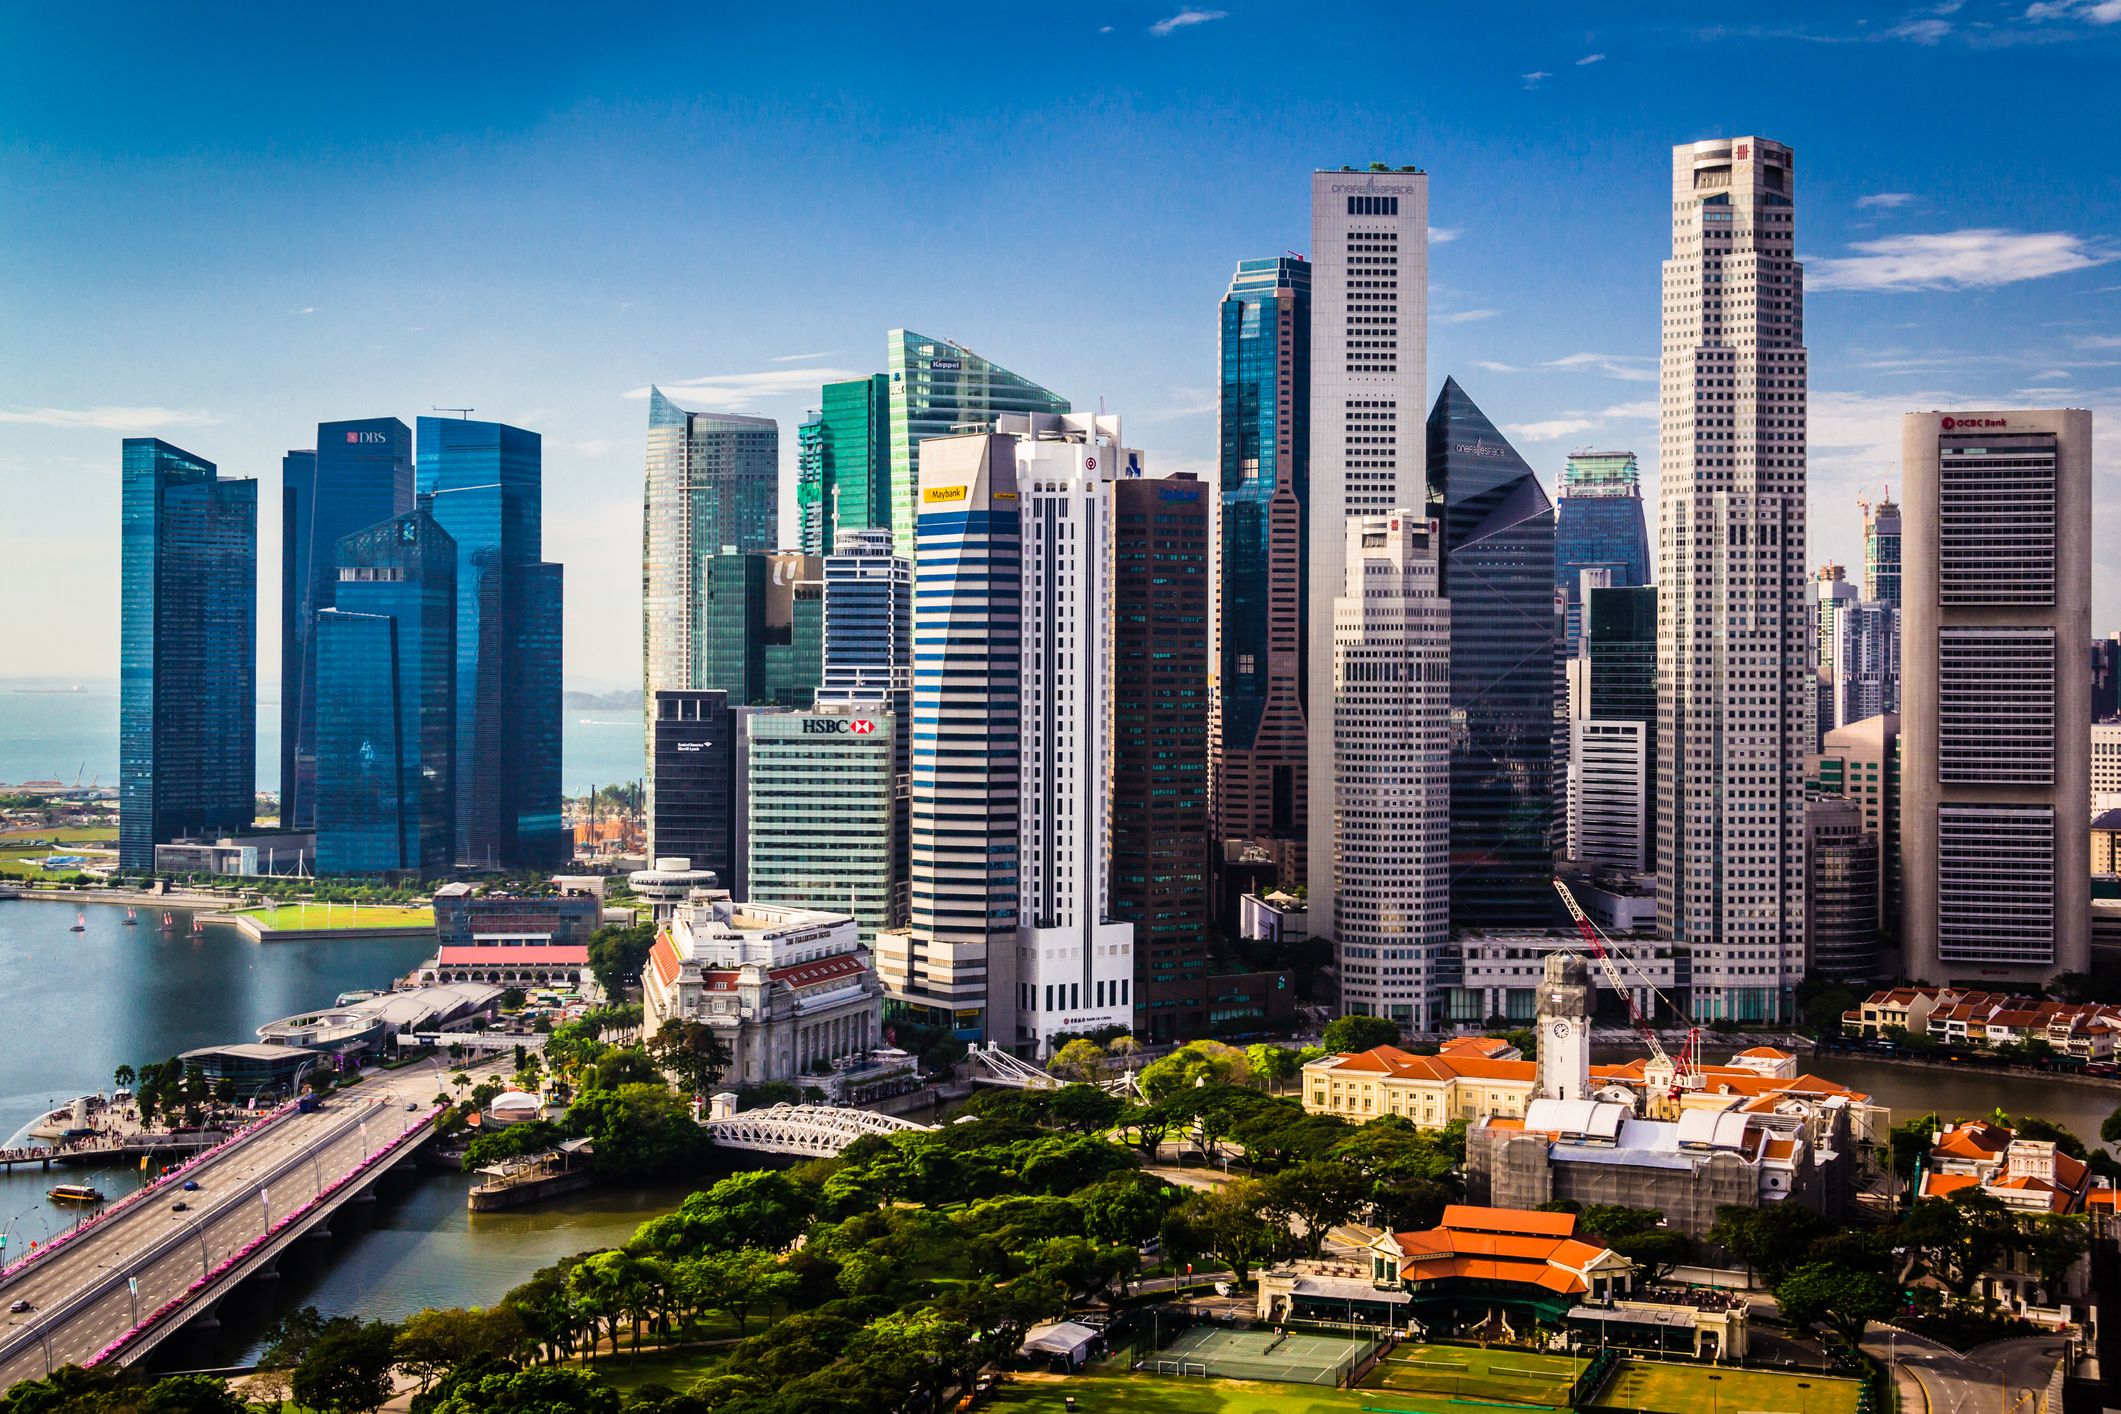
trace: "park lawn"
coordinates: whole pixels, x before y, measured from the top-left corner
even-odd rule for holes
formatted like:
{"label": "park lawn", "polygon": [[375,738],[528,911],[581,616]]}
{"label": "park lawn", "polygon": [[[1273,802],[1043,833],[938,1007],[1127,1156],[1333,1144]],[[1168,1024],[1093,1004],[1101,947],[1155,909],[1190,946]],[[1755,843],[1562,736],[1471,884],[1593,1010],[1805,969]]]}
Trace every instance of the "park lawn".
{"label": "park lawn", "polygon": [[40,840],[57,839],[62,845],[79,844],[109,844],[117,839],[117,827],[113,825],[96,826],[24,826],[0,831],[0,841],[18,838],[31,838]]}
{"label": "park lawn", "polygon": [[1617,1373],[1597,1396],[1602,1406],[1644,1411],[1648,1414],[1736,1414],[1855,1414],[1861,1385],[1856,1380],[1815,1375],[1630,1360],[1623,1361]]}
{"label": "park lawn", "polygon": [[1482,1398],[1535,1401],[1550,1397],[1558,1407],[1566,1404],[1569,1388],[1587,1363],[1587,1359],[1501,1347],[1488,1349],[1467,1346],[1402,1344],[1375,1367],[1362,1383],[1382,1397],[1414,1395],[1476,1400]]}
{"label": "park lawn", "polygon": [[354,905],[348,904],[294,903],[241,911],[241,915],[256,920],[262,928],[275,930],[433,927],[433,908],[428,905],[368,904]]}
{"label": "park lawn", "polygon": [[727,1348],[709,1349],[694,1348],[675,1352],[644,1350],[637,1361],[628,1353],[600,1355],[594,1365],[580,1364],[579,1368],[590,1370],[615,1388],[626,1393],[651,1383],[684,1393],[696,1380],[719,1371],[727,1355]]}
{"label": "park lawn", "polygon": [[1277,1383],[1173,1378],[1133,1372],[1062,1377],[1014,1374],[997,1386],[983,1407],[1010,1411],[1014,1414],[1066,1414],[1066,1397],[1073,1396],[1078,1414],[1122,1411],[1126,1414],[1365,1414],[1466,1414],[1464,1407],[1449,1409],[1446,1401],[1367,1390],[1333,1390]]}

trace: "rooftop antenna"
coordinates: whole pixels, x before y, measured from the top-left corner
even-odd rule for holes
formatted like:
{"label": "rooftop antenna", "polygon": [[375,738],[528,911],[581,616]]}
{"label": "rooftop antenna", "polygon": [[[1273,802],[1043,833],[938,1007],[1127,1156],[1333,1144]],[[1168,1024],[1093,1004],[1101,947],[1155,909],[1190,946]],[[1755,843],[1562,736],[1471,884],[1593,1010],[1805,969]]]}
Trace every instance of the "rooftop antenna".
{"label": "rooftop antenna", "polygon": [[476,409],[469,407],[447,407],[435,406],[430,409],[438,413],[457,413],[461,419],[468,419],[469,413]]}

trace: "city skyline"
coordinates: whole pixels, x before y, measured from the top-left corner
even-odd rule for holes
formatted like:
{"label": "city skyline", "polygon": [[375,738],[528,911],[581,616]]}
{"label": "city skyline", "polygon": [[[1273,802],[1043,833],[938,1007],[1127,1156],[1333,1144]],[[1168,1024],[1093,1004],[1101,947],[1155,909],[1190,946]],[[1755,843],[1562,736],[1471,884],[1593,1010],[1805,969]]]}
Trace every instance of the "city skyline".
{"label": "city skyline", "polygon": [[[74,580],[69,621],[26,625],[15,671],[107,679],[117,652],[114,447],[123,435],[159,435],[261,482],[319,421],[456,402],[547,435],[550,559],[568,565],[568,682],[619,688],[639,671],[623,640],[598,626],[639,617],[637,484],[649,383],[690,406],[773,417],[781,426],[780,537],[792,549],[795,429],[826,383],[873,373],[885,332],[910,325],[960,341],[1086,407],[1125,404],[1134,437],[1160,470],[1211,473],[1216,454],[1214,298],[1236,263],[1303,244],[1306,171],[1382,157],[1432,174],[1429,400],[1446,374],[1477,376],[1481,403],[1553,493],[1565,453],[1588,443],[1641,456],[1646,504],[1656,505],[1653,378],[1660,148],[1725,131],[1764,130],[1806,154],[1802,258],[1810,274],[1812,562],[1863,563],[1855,496],[1895,475],[1899,413],[1946,406],[2121,406],[2112,320],[2121,307],[2112,195],[2071,180],[2075,149],[2036,138],[2094,131],[2091,98],[2121,27],[1977,2],[1927,19],[1797,9],[1774,31],[1704,31],[1632,18],[1586,33],[1574,12],[1533,10],[1506,35],[1465,16],[1346,15],[1287,32],[1265,8],[1155,32],[1164,14],[982,16],[944,41],[953,52],[1011,41],[1033,26],[1118,68],[1130,97],[1107,105],[1089,80],[1026,107],[1011,89],[990,128],[931,113],[865,70],[831,69],[821,114],[750,109],[766,77],[718,76],[715,92],[632,36],[527,20],[502,38],[502,62],[418,106],[390,101],[407,84],[435,91],[431,55],[393,52],[374,88],[313,110],[287,101],[296,50],[380,61],[386,39],[309,17],[267,40],[146,15],[102,52],[112,94],[149,61],[184,64],[198,81],[160,98],[151,129],[123,101],[94,112],[77,61],[49,64],[0,104],[16,137],[0,166],[24,197],[0,245],[21,280],[0,352],[0,490],[46,508],[37,527],[0,530],[0,556],[29,581]],[[1137,220],[1031,229],[994,202],[982,173],[1038,169],[1111,162]],[[1787,70],[1793,91],[1825,92],[1860,71],[1876,100],[1865,107],[1648,95],[1660,67],[1692,47]],[[624,238],[585,225],[653,156],[661,184],[687,154],[728,158],[727,175],[629,222]],[[1346,47],[1420,26],[1425,58],[1350,103],[1331,80]],[[1046,334],[1067,288],[1106,282],[1129,336],[1108,347]],[[1232,62],[1272,25],[1292,81],[1271,127]],[[1928,96],[1973,73],[2012,81],[2030,100],[2009,114],[1943,112]],[[864,270],[940,225],[975,259]],[[2095,566],[2093,632],[2121,622],[2121,563]],[[164,202],[153,228],[106,218],[145,180]],[[43,14],[5,21],[22,52],[62,52]],[[847,36],[886,59],[910,41],[860,18]],[[2099,449],[2095,504],[2113,506],[2117,448]],[[267,487],[258,555],[273,565],[281,525]],[[1531,189],[1572,208],[1561,223],[1524,219]],[[257,621],[278,623],[279,575],[264,574]],[[726,22],[767,45],[779,20],[749,15]],[[260,680],[279,673],[277,635],[265,635]],[[704,288],[700,301],[658,301],[671,285]],[[183,328],[184,360],[152,334]],[[817,180],[782,180],[799,160]]]}

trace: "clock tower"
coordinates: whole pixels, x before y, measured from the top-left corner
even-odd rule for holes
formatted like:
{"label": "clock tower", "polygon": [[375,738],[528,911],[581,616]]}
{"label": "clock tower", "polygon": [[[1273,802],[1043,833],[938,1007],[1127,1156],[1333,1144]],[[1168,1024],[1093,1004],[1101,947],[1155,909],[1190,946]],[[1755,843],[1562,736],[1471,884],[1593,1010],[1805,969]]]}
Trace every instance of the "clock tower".
{"label": "clock tower", "polygon": [[1537,1088],[1534,1098],[1578,1100],[1590,1098],[1590,987],[1588,970],[1582,959],[1569,952],[1553,952],[1546,956],[1544,978],[1537,991],[1537,1025],[1538,1029]]}

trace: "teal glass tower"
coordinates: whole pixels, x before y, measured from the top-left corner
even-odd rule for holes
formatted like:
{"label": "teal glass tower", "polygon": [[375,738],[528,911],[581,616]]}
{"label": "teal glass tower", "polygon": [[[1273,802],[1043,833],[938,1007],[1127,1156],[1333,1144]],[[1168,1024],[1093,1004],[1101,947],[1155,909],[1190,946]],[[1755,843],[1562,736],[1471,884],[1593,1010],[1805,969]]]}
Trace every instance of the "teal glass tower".
{"label": "teal glass tower", "polygon": [[804,554],[822,555],[828,549],[829,521],[824,474],[824,450],[825,426],[821,410],[813,410],[798,427],[797,482],[796,486],[797,546]]}
{"label": "teal glass tower", "polygon": [[334,605],[318,613],[315,623],[318,703],[315,788],[318,873],[440,877],[455,863],[456,582],[458,547],[423,502],[413,511],[347,536],[336,547]]}
{"label": "teal glass tower", "polygon": [[336,590],[336,548],[345,536],[412,509],[414,494],[412,431],[398,418],[385,417],[320,423],[314,451],[289,451],[282,461],[281,678],[280,792],[282,824],[305,830],[315,825],[315,745],[319,705],[315,640],[311,637],[317,613],[333,604]]}
{"label": "teal glass tower", "polygon": [[820,463],[826,524],[824,553],[837,553],[840,533],[891,526],[892,507],[890,491],[890,378],[884,373],[827,384],[822,389],[820,415]]}
{"label": "teal glass tower", "polygon": [[544,867],[565,860],[560,808],[562,601],[562,568],[541,559],[541,439],[537,433],[494,422],[422,417],[416,428],[418,493],[431,499],[431,516],[457,545],[455,655],[456,863],[492,867]]}
{"label": "teal glass tower", "polygon": [[915,547],[916,489],[919,473],[918,445],[925,440],[992,426],[1002,413],[1064,413],[1070,411],[1069,401],[953,342],[899,329],[888,334],[887,361],[889,384],[889,494],[894,542],[903,554]]}
{"label": "teal glass tower", "polygon": [[210,836],[247,829],[253,823],[256,782],[256,481],[221,479],[214,464],[158,438],[125,439],[121,456],[120,869],[132,874],[153,871],[155,844],[181,837]]}
{"label": "teal glass tower", "polygon": [[1311,370],[1311,267],[1302,258],[1292,256],[1241,261],[1221,305],[1219,640],[1219,736],[1213,751],[1215,840],[1274,841],[1280,880],[1286,887],[1305,880],[1308,747],[1305,711],[1307,578],[1304,525],[1309,493]]}
{"label": "teal glass tower", "polygon": [[1451,680],[1450,900],[1453,929],[1543,928],[1553,922],[1558,903],[1552,889],[1556,683],[1555,522],[1552,505],[1533,471],[1453,378],[1447,377],[1428,421],[1429,514],[1444,528],[1443,591],[1450,604]]}

